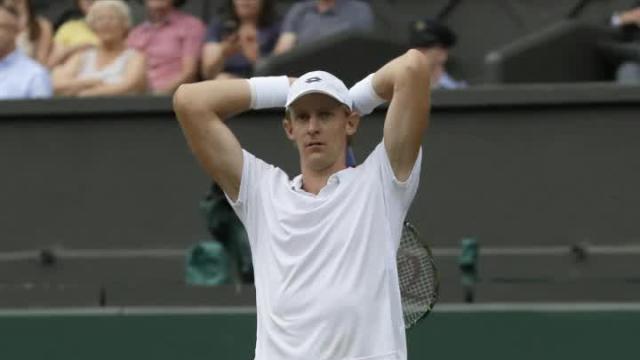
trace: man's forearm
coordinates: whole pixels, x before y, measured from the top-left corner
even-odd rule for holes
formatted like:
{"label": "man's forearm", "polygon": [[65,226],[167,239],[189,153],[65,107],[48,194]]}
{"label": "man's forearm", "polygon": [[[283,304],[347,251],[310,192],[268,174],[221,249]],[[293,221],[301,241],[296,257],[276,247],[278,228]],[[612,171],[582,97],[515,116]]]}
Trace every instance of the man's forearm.
{"label": "man's forearm", "polygon": [[201,114],[212,113],[223,120],[235,114],[241,113],[249,110],[251,103],[251,94],[249,84],[245,79],[231,79],[227,80],[212,80],[189,84],[180,85],[174,97],[174,102],[177,111],[182,111]]}
{"label": "man's forearm", "polygon": [[176,107],[191,112],[197,112],[204,115],[212,113],[223,119],[252,109],[256,110],[270,108],[283,108],[285,104],[289,86],[295,79],[281,76],[279,77],[260,77],[249,79],[235,79],[213,80],[181,85],[175,95],[174,100]]}
{"label": "man's forearm", "polygon": [[[428,81],[428,63],[422,54],[411,51],[391,61],[376,72],[366,77],[351,88],[350,93],[356,110],[362,116],[368,115],[378,106],[392,99],[397,85],[402,82]],[[418,78],[410,79],[414,76]]]}

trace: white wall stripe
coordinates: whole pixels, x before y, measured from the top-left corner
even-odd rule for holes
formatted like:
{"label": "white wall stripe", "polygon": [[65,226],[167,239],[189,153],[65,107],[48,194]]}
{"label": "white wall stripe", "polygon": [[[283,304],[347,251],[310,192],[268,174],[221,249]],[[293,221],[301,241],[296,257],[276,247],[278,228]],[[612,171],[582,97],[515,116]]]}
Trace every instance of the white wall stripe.
{"label": "white wall stripe", "polygon": [[[149,316],[170,315],[232,315],[255,314],[255,307],[108,307],[104,308],[70,308],[48,309],[0,309],[0,317],[49,317],[72,316],[94,316],[141,315]],[[640,303],[496,303],[474,304],[460,304],[450,303],[436,306],[434,313],[482,313],[505,312],[547,312],[567,313],[590,312],[640,312]]]}
{"label": "white wall stripe", "polygon": [[[112,258],[116,259],[135,258],[176,258],[186,256],[186,249],[53,249],[54,253],[62,259],[90,259],[94,258],[103,259]],[[564,256],[570,254],[570,245],[554,245],[552,246],[508,247],[480,247],[479,252],[481,256]],[[634,244],[625,244],[627,245],[593,246],[586,245],[585,249],[589,254],[602,255],[640,255],[640,245]],[[39,250],[26,250],[24,251],[0,252],[0,261],[6,262],[13,261],[38,260]],[[448,257],[458,257],[462,249],[453,247],[435,247],[431,249],[435,256]]]}

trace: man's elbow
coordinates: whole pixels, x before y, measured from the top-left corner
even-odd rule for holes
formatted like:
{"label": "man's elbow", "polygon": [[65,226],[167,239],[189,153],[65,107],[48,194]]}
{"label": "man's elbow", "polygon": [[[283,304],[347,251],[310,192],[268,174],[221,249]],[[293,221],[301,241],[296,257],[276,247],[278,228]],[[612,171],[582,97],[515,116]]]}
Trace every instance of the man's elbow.
{"label": "man's elbow", "polygon": [[414,49],[410,49],[404,54],[405,60],[404,72],[411,76],[429,76],[429,60],[426,55],[418,50]]}
{"label": "man's elbow", "polygon": [[177,119],[181,122],[189,118],[189,113],[197,109],[197,104],[194,103],[194,98],[192,88],[195,85],[189,84],[181,84],[173,94],[173,108],[177,116]]}
{"label": "man's elbow", "polygon": [[404,55],[404,65],[402,68],[402,76],[409,81],[419,82],[421,84],[429,84],[430,70],[429,60],[426,55],[419,51],[414,49],[409,49]]}

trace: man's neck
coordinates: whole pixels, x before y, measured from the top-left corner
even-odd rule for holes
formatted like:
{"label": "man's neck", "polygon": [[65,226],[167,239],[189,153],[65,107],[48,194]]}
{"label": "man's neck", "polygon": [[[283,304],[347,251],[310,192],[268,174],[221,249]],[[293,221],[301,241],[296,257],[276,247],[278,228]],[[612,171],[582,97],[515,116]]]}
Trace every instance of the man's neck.
{"label": "man's neck", "polygon": [[330,10],[335,7],[337,0],[318,0],[317,3],[317,8],[320,13],[323,13]]}
{"label": "man's neck", "polygon": [[149,21],[154,24],[157,24],[165,22],[169,17],[173,11],[173,9],[170,9],[166,11],[157,12],[153,13],[149,13]]}

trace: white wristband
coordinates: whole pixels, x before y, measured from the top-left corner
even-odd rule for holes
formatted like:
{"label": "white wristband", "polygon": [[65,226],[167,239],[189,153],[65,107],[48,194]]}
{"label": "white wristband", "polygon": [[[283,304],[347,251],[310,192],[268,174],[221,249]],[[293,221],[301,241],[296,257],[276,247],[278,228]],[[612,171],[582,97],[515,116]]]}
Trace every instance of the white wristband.
{"label": "white wristband", "polygon": [[251,109],[284,108],[285,106],[289,88],[289,80],[287,76],[272,76],[268,77],[253,77],[248,80],[251,91]]}
{"label": "white wristband", "polygon": [[378,106],[386,102],[386,100],[381,98],[375,91],[372,82],[374,74],[370,74],[362,80],[355,84],[349,91],[350,96],[353,102],[356,111],[362,116],[368,115]]}

